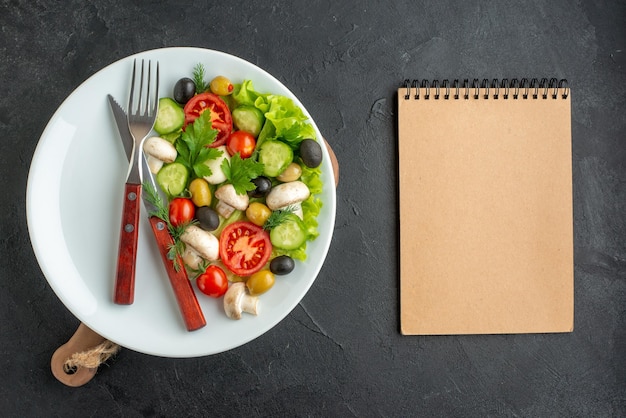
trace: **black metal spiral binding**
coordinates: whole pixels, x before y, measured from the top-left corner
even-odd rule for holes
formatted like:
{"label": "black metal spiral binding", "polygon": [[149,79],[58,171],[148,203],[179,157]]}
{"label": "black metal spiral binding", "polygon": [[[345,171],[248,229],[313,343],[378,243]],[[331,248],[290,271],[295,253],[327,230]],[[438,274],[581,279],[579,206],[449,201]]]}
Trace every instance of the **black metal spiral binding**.
{"label": "black metal spiral binding", "polygon": [[447,79],[430,81],[426,79],[405,79],[403,85],[406,89],[405,100],[410,100],[413,91],[413,100],[428,100],[432,97],[435,101],[440,99],[447,100],[452,99],[457,100],[461,99],[468,100],[472,97],[477,100],[482,93],[482,99],[501,99],[505,100],[532,99],[559,99],[559,92],[562,99],[567,99],[570,93],[567,79],[545,78],[539,79],[535,78],[507,79],[494,79],[490,80],[485,78],[480,83],[478,79],[473,79],[470,86],[470,79],[464,79],[462,83],[458,79],[454,79],[452,83]]}

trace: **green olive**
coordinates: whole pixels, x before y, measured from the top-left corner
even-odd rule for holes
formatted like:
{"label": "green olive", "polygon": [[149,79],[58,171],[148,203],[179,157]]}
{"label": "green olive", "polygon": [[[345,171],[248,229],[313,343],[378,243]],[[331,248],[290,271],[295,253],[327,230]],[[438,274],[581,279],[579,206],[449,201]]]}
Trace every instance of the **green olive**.
{"label": "green olive", "polygon": [[231,94],[233,90],[234,86],[228,78],[224,76],[216,76],[210,83],[210,90],[215,94],[221,96],[226,96]]}
{"label": "green olive", "polygon": [[212,198],[210,188],[208,182],[202,178],[196,178],[190,183],[189,187],[189,191],[193,202],[197,207],[208,206],[211,204]]}
{"label": "green olive", "polygon": [[252,275],[247,279],[246,284],[248,290],[251,295],[258,295],[262,294],[266,292],[273,287],[275,280],[275,275],[269,270],[265,269],[257,272]]}
{"label": "green olive", "polygon": [[270,216],[272,212],[265,204],[258,202],[252,202],[246,210],[246,216],[248,220],[258,226],[263,226],[267,220]]}
{"label": "green olive", "polygon": [[284,182],[289,182],[294,181],[299,179],[302,173],[302,169],[300,165],[292,161],[281,174],[276,177],[279,181]]}

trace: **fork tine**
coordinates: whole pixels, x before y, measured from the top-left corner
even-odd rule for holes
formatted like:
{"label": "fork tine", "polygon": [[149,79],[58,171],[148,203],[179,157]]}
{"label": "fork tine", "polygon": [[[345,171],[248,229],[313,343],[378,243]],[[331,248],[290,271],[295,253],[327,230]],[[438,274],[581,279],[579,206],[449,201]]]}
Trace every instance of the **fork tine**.
{"label": "fork tine", "polygon": [[140,115],[142,114],[142,101],[144,85],[144,61],[142,58],[141,67],[140,83],[138,101],[137,111],[136,113]]}
{"label": "fork tine", "polygon": [[133,63],[133,67],[131,79],[131,83],[128,106],[128,110],[129,114],[133,114],[134,111],[133,106],[134,91],[136,75],[136,58]]}
{"label": "fork tine", "polygon": [[[143,115],[147,116],[150,108],[150,97],[151,75],[151,59],[150,61],[149,59],[148,64],[147,85],[145,99],[145,106],[143,110]],[[142,76],[142,80],[143,82],[143,78]]]}
{"label": "fork tine", "polygon": [[158,94],[159,86],[159,63],[157,60],[156,65],[156,81],[155,85],[154,98],[152,104],[152,110],[151,114],[155,115],[157,114],[158,106],[158,102],[159,98]]}

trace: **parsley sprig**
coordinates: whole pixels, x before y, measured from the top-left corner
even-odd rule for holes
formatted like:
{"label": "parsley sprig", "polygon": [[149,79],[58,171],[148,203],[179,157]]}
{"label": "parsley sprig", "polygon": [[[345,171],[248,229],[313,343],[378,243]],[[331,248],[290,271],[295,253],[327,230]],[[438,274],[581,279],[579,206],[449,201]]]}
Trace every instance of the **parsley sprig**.
{"label": "parsley sprig", "polygon": [[263,173],[264,165],[252,158],[248,158],[242,159],[239,153],[235,153],[230,159],[230,161],[226,159],[222,161],[221,168],[228,181],[234,186],[236,193],[242,195],[256,188],[255,184],[251,181]]}
{"label": "parsley sprig", "polygon": [[222,151],[214,148],[208,147],[215,141],[218,131],[212,128],[211,117],[211,111],[207,109],[192,123],[188,125],[182,134],[180,140],[176,142],[176,147],[178,154],[177,161],[185,165],[190,172],[194,173],[196,177],[203,177],[212,175],[212,171],[204,162],[215,159],[222,155]]}

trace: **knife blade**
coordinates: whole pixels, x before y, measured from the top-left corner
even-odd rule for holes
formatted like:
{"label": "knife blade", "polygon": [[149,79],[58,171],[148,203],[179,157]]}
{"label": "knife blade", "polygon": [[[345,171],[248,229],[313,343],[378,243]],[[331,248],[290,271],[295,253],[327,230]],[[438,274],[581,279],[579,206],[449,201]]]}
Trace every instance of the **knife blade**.
{"label": "knife blade", "polygon": [[[150,192],[144,187],[141,196],[148,213],[151,227],[158,249],[181,313],[183,320],[188,331],[200,329],[206,325],[206,321],[186,271],[179,255],[177,260],[181,268],[175,269],[173,260],[168,257],[169,249],[174,243],[165,222],[156,216],[152,215],[155,211],[155,207],[145,195]],[[133,140],[128,127],[126,114],[124,110],[111,95],[107,95],[109,102],[127,158],[132,155]],[[149,170],[142,151],[144,160],[143,169],[144,181],[158,193],[164,203],[167,199],[156,182],[153,175]]]}

